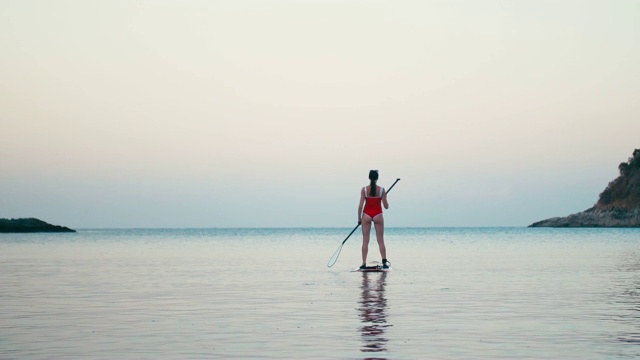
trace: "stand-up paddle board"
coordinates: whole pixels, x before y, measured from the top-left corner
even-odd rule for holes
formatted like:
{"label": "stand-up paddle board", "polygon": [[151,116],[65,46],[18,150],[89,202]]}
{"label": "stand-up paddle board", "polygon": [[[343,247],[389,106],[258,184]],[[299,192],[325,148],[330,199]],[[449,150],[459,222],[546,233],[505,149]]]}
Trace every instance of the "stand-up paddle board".
{"label": "stand-up paddle board", "polygon": [[374,264],[367,266],[363,269],[359,268],[355,271],[362,272],[388,272],[392,270],[390,266],[386,268],[382,267],[384,266],[380,264]]}

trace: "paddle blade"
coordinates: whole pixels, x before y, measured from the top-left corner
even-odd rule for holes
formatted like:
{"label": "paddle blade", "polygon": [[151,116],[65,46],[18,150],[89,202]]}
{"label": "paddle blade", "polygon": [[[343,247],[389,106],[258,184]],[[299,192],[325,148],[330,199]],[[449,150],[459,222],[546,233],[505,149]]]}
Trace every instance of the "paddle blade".
{"label": "paddle blade", "polygon": [[327,267],[332,267],[336,262],[340,254],[342,248],[344,244],[344,242],[343,242],[336,251],[330,259],[327,265]]}

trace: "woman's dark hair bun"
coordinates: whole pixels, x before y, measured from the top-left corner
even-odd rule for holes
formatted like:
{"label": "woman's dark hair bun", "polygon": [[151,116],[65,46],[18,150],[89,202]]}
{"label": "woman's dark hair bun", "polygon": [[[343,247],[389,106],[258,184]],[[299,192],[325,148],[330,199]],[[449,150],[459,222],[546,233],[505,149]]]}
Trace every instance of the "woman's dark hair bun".
{"label": "woman's dark hair bun", "polygon": [[370,170],[369,174],[370,184],[370,196],[376,196],[376,191],[377,185],[376,187],[376,182],[378,178],[378,171],[376,170]]}

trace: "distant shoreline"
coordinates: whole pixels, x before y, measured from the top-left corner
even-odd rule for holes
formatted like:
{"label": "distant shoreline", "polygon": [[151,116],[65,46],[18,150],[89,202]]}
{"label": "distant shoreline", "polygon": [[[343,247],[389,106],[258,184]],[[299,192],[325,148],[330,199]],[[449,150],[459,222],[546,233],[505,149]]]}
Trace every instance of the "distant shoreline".
{"label": "distant shoreline", "polygon": [[[112,231],[209,231],[296,231],[294,230],[307,231],[317,230],[320,231],[345,231],[349,232],[350,227],[337,227],[333,226],[331,227],[115,227],[111,228],[101,227],[75,228],[73,232]],[[517,226],[398,226],[388,227],[384,230],[465,230],[484,230],[499,229],[504,230],[533,229],[537,227],[523,225]],[[585,226],[573,227],[569,226],[547,227],[541,226],[537,228],[575,229],[579,228],[594,229],[600,228],[603,229],[636,229],[640,228],[635,226],[630,227],[616,226]]]}
{"label": "distant shoreline", "polygon": [[600,194],[598,202],[592,207],[584,211],[563,217],[555,217],[532,223],[529,227],[576,227],[635,228],[640,227],[640,149],[635,149],[629,159],[618,166],[619,176],[608,184],[604,191]]}
{"label": "distant shoreline", "polygon": [[35,218],[21,218],[19,219],[0,219],[0,233],[29,233],[52,232],[75,232],[77,231],[64,226],[53,225]]}

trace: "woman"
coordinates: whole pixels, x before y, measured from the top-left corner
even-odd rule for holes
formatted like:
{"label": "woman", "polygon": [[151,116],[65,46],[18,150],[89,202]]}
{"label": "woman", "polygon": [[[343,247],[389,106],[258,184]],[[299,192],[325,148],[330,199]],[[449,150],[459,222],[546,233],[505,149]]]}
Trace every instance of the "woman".
{"label": "woman", "polygon": [[371,224],[373,223],[375,228],[377,241],[382,258],[383,268],[388,270],[390,263],[386,257],[386,250],[383,237],[384,233],[384,220],[382,212],[382,204],[386,210],[389,207],[385,190],[376,184],[378,179],[378,170],[371,170],[369,173],[370,185],[362,188],[358,212],[358,223],[362,225],[363,240],[362,249],[362,264],[360,269],[366,268],[366,262],[370,237]]}

